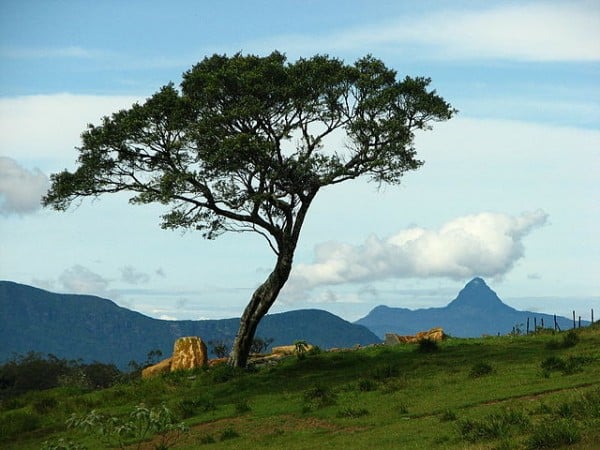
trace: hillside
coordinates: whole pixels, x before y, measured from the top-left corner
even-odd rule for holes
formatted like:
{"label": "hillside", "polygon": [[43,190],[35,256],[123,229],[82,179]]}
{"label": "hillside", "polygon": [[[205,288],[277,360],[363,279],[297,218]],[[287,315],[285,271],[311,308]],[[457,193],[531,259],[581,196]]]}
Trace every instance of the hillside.
{"label": "hillside", "polygon": [[168,420],[185,423],[189,429],[180,435],[170,434],[167,448],[182,450],[203,449],[272,449],[301,450],[326,448],[394,450],[469,450],[496,449],[529,450],[548,448],[596,450],[600,441],[600,327],[596,325],[571,332],[466,339],[450,338],[435,348],[410,344],[391,346],[374,346],[354,351],[327,352],[283,359],[280,364],[249,371],[238,371],[226,366],[191,372],[174,373],[150,379],[121,382],[107,389],[92,391],[71,386],[27,394],[0,401],[0,447],[7,450],[31,450],[59,448],[98,450],[107,448],[158,449],[165,436],[148,434],[141,446],[118,446],[117,437],[126,438],[127,445],[141,441],[134,432],[117,435],[114,427],[67,428],[64,421],[73,416],[90,421],[117,424],[143,420],[129,414],[142,404],[156,411],[166,411]]}
{"label": "hillside", "polygon": [[[355,322],[368,328],[381,338],[387,333],[394,333],[402,335],[412,335],[419,331],[425,330],[435,327],[441,327],[452,336],[463,337],[475,337],[486,335],[506,334],[512,331],[513,327],[520,325],[523,329],[529,317],[530,323],[530,330],[534,330],[534,318],[539,326],[543,322],[545,327],[554,327],[554,315],[524,311],[519,311],[503,303],[496,293],[480,278],[474,278],[461,290],[456,298],[444,307],[421,309],[414,310],[384,306],[377,306],[365,317]],[[557,323],[561,329],[570,329],[573,325],[572,319],[557,316]],[[589,325],[588,321],[582,321],[582,325]]]}
{"label": "hillside", "polygon": [[[154,319],[119,306],[112,301],[94,296],[59,294],[7,281],[0,281],[0,362],[6,361],[15,353],[23,354],[32,351],[44,354],[51,353],[60,358],[116,363],[120,368],[125,368],[130,360],[143,361],[150,350],[159,349],[166,355],[171,354],[174,339],[183,336],[199,336],[206,341],[217,340],[232,341],[239,325],[239,319],[188,321],[167,321]],[[381,342],[373,333],[363,326],[352,324],[330,313],[319,310],[301,310],[266,316],[259,326],[257,336],[274,339],[273,345],[285,345],[301,339],[323,348],[346,347]]]}

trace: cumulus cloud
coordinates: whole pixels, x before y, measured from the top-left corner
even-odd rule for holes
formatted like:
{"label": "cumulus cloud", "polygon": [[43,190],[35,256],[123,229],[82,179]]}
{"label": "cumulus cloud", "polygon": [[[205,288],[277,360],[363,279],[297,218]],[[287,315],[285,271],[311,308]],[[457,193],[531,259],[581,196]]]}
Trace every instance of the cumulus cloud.
{"label": "cumulus cloud", "polygon": [[109,280],[81,265],[75,265],[64,271],[59,277],[59,281],[66,292],[80,294],[92,294],[96,295],[107,296],[110,294],[108,290]]}
{"label": "cumulus cloud", "polygon": [[336,242],[323,243],[315,248],[315,262],[311,264],[298,264],[293,271],[287,293],[325,285],[337,285],[347,283],[360,283],[395,278],[420,278],[443,277],[454,279],[462,279],[473,276],[499,277],[507,273],[524,254],[523,239],[534,229],[545,224],[548,216],[544,211],[539,210],[514,216],[496,213],[483,213],[461,217],[448,222],[437,231],[418,227],[404,229],[384,240],[371,234],[362,245],[357,246]]}
{"label": "cumulus cloud", "polygon": [[24,214],[33,213],[41,207],[41,198],[47,191],[49,187],[49,181],[46,175],[37,169],[30,171],[20,165],[13,159],[6,157],[0,157],[0,214],[6,215],[11,214]]}

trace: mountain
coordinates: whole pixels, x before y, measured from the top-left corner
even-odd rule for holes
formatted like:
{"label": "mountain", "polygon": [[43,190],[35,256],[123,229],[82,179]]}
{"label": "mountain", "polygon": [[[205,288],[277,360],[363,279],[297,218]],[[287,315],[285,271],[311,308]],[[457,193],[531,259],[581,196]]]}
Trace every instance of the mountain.
{"label": "mountain", "polygon": [[[44,290],[8,281],[0,281],[0,363],[10,359],[15,353],[22,354],[33,351],[45,354],[50,353],[60,358],[113,363],[124,369],[131,360],[142,362],[150,350],[160,349],[164,355],[170,355],[174,341],[181,336],[199,336],[207,342],[214,340],[232,341],[239,325],[239,319],[189,321],[168,321],[155,319],[119,306],[109,300],[93,296],[52,293]],[[320,310],[301,310],[264,316],[258,328],[257,336],[274,339],[273,345],[288,345],[299,339],[323,348],[350,347],[358,344],[365,345],[381,341],[364,326],[350,323],[330,313]]]}
{"label": "mountain", "polygon": [[[545,327],[554,327],[554,315],[524,311],[519,311],[503,303],[494,291],[488,287],[484,280],[480,278],[474,278],[459,292],[458,296],[445,307],[412,310],[385,306],[377,306],[365,317],[355,322],[368,328],[381,338],[387,333],[394,333],[402,335],[412,335],[419,331],[426,330],[435,327],[442,327],[448,334],[458,337],[478,337],[484,334],[494,335],[498,333],[505,334],[511,332],[514,326],[524,327],[529,317],[530,323],[530,330],[534,330],[534,317],[538,326],[542,324],[542,318]],[[561,329],[567,329],[573,326],[572,320],[562,317],[557,317],[557,323]]]}

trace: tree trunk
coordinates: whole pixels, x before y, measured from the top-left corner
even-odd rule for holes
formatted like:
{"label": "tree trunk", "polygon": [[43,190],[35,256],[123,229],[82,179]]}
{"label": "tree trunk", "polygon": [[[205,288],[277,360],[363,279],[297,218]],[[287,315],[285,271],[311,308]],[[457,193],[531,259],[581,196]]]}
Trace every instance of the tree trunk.
{"label": "tree trunk", "polygon": [[256,290],[253,294],[251,300],[245,309],[240,321],[240,325],[229,358],[229,365],[236,367],[246,367],[251,346],[259,323],[275,301],[288,278],[291,271],[295,242],[285,248],[280,250],[275,267],[268,277]]}

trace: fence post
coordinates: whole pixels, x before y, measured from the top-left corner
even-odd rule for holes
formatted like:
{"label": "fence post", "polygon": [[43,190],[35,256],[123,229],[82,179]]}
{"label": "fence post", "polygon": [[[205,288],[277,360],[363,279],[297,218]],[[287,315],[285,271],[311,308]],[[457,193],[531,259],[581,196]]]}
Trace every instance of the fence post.
{"label": "fence post", "polygon": [[578,327],[581,328],[581,316],[579,316]]}
{"label": "fence post", "polygon": [[529,334],[529,330],[530,320],[528,316],[526,326],[526,333],[527,335]]}
{"label": "fence post", "polygon": [[558,329],[558,325],[557,321],[556,314],[554,314],[554,330],[557,331]]}
{"label": "fence post", "polygon": [[573,311],[573,329],[577,328],[576,327],[576,317],[574,309]]}
{"label": "fence post", "polygon": [[594,322],[594,311],[592,307],[591,312],[591,324],[595,323]]}
{"label": "fence post", "polygon": [[543,330],[544,326],[544,319],[542,316],[541,321],[541,327]]}
{"label": "fence post", "polygon": [[537,332],[537,319],[538,318],[534,317],[534,333]]}

